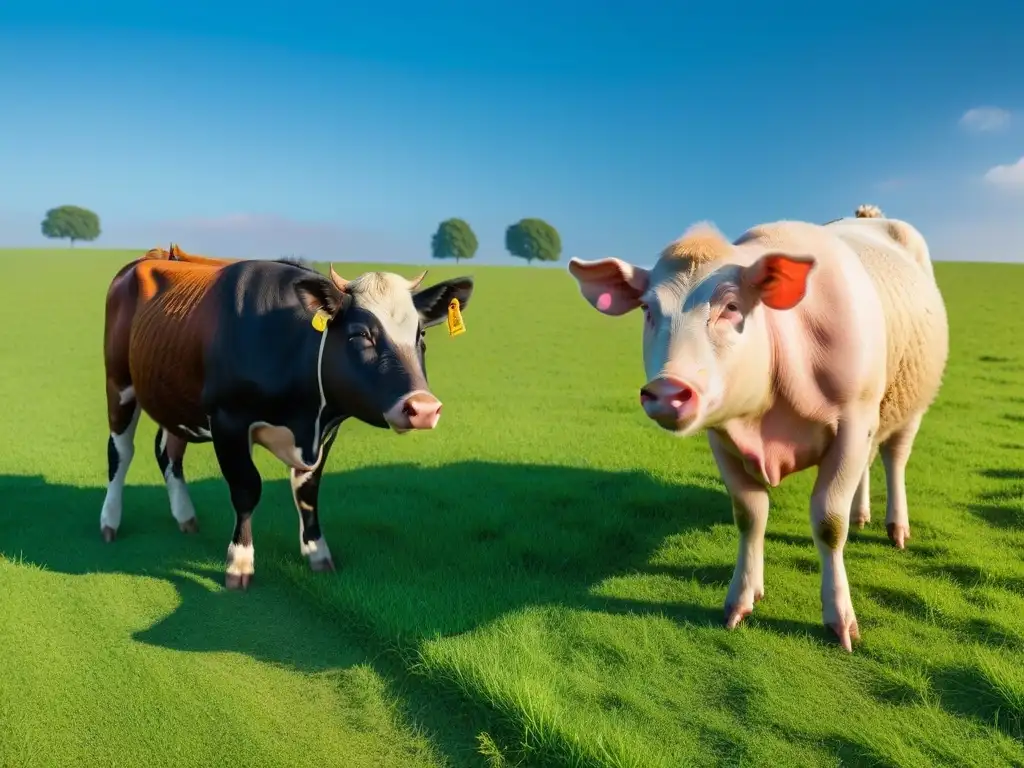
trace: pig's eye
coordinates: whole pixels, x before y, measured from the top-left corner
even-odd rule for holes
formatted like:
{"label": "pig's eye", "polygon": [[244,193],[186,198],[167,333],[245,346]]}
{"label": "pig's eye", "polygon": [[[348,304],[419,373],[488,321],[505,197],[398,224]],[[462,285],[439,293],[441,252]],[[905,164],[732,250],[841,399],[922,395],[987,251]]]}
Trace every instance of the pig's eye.
{"label": "pig's eye", "polygon": [[739,312],[739,306],[734,302],[730,302],[726,304],[726,311],[734,313]]}

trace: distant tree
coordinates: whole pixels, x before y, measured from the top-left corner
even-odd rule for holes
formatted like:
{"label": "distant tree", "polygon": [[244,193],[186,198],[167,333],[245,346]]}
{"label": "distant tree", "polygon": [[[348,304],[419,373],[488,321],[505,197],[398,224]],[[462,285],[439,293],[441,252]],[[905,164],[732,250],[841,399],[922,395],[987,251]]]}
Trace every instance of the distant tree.
{"label": "distant tree", "polygon": [[534,218],[525,218],[507,228],[505,236],[506,249],[512,256],[525,259],[530,263],[535,259],[542,261],[557,261],[561,254],[562,247],[560,237],[556,229],[545,221]]}
{"label": "distant tree", "polygon": [[99,217],[92,211],[74,205],[65,205],[48,210],[44,219],[41,224],[42,234],[48,238],[55,239],[69,239],[73,248],[74,241],[93,241],[101,234]]}
{"label": "distant tree", "polygon": [[457,264],[461,259],[470,259],[474,257],[478,247],[477,237],[467,222],[458,218],[450,218],[440,223],[437,230],[432,237],[431,244],[433,258],[438,259],[454,258]]}

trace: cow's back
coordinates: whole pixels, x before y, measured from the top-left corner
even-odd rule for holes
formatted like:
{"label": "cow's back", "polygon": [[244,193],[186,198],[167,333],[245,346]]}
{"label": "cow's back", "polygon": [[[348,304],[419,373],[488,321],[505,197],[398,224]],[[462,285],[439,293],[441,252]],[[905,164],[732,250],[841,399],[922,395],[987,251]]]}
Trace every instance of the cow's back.
{"label": "cow's back", "polygon": [[922,235],[912,225],[896,220],[872,218],[868,219],[842,219],[824,226],[857,253],[876,288],[885,316],[887,343],[887,387],[881,405],[878,441],[883,441],[915,414],[927,409],[938,394],[948,354],[948,322],[944,302],[935,280],[927,246]]}
{"label": "cow's back", "polygon": [[171,428],[183,425],[190,427],[205,426],[201,405],[201,395],[204,376],[204,354],[217,318],[208,299],[218,273],[217,267],[180,262],[151,260],[138,263],[135,268],[138,296],[132,321],[129,342],[129,364],[132,381],[139,404],[159,423]]}

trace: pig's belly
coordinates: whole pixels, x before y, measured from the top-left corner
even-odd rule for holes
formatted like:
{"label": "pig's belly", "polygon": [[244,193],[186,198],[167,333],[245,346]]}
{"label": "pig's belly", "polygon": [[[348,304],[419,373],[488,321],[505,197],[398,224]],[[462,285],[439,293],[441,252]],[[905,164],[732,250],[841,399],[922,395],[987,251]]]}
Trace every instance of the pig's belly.
{"label": "pig's belly", "polygon": [[761,423],[727,424],[720,434],[727,450],[741,460],[747,473],[755,479],[772,487],[778,486],[785,477],[819,464],[835,435],[835,428],[830,425],[806,422],[798,423],[773,423],[767,421]]}

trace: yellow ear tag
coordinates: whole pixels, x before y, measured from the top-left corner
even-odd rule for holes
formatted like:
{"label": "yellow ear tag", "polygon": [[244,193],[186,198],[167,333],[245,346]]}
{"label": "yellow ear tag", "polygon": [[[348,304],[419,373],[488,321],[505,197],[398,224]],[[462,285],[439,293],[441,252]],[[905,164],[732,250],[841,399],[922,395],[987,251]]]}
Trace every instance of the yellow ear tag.
{"label": "yellow ear tag", "polygon": [[467,331],[460,311],[460,303],[457,298],[453,298],[448,306],[448,320],[447,318],[449,333],[450,337],[454,337]]}
{"label": "yellow ear tag", "polygon": [[328,313],[324,310],[320,308],[314,315],[312,319],[312,325],[315,330],[321,333],[323,333],[326,329],[329,317]]}

